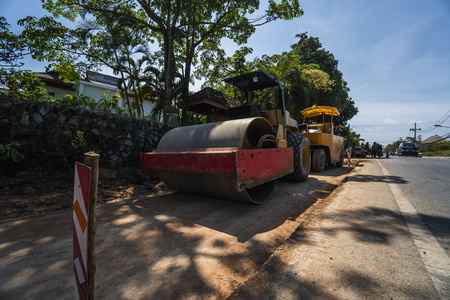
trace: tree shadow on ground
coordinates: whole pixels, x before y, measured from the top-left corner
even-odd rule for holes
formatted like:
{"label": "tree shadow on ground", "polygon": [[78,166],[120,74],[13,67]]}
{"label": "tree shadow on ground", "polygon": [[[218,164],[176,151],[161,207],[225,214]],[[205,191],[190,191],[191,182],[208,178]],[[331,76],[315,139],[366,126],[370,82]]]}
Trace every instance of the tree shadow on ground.
{"label": "tree shadow on ground", "polygon": [[385,183],[404,184],[408,184],[409,182],[401,177],[399,176],[394,176],[374,175],[359,174],[349,177],[347,177],[345,181],[364,182],[381,182]]}
{"label": "tree shadow on ground", "polygon": [[[270,201],[262,205],[254,205],[180,193],[170,193],[166,195],[144,195],[131,193],[129,199],[113,200],[99,205],[97,212],[96,254],[97,264],[95,296],[99,298],[116,299],[146,298],[175,299],[194,298],[198,299],[211,298],[224,299],[241,282],[245,281],[297,227],[296,219],[320,198],[327,197],[337,186],[313,177],[308,180],[308,189],[304,188],[305,184],[279,181],[275,194],[280,201]],[[73,299],[72,228],[72,212],[63,213],[1,224],[0,261],[0,298],[48,298]],[[265,239],[260,236],[278,228],[285,228]],[[336,170],[337,174],[344,175],[348,170]]]}
{"label": "tree shadow on ground", "polygon": [[[394,235],[400,239],[395,242],[397,246],[407,249],[408,245],[402,245],[404,238],[408,239],[414,248],[402,214],[392,210],[374,207],[369,207],[366,209],[354,210],[345,210],[340,213],[325,214],[320,218],[325,219],[331,218],[336,222],[332,227],[302,226],[290,237],[282,247],[282,251],[276,252],[253,277],[233,292],[228,299],[334,299],[353,298],[362,299],[385,298],[418,299],[440,299],[431,281],[427,283],[423,283],[423,278],[429,278],[423,264],[415,264],[411,258],[404,257],[405,253],[397,249],[397,253],[392,253],[387,246],[392,246]],[[396,266],[391,266],[378,262],[381,273],[376,275],[370,272],[370,267],[364,267],[365,262],[360,262],[348,267],[343,262],[337,263],[330,259],[328,263],[321,260],[328,252],[324,248],[323,242],[341,233],[349,233],[355,242],[354,247],[375,245],[376,249],[383,249],[384,253],[375,253],[368,256],[384,255],[393,256],[396,261]],[[332,280],[334,286],[339,285],[338,289],[331,288],[326,284],[327,280]],[[321,262],[313,263],[315,269],[308,270],[309,263],[315,259]],[[414,273],[408,273],[405,277],[405,270],[414,270]],[[344,252],[352,249],[343,249]],[[375,257],[374,264],[378,261]],[[322,278],[323,273],[327,278]],[[299,252],[300,247],[304,248]]]}

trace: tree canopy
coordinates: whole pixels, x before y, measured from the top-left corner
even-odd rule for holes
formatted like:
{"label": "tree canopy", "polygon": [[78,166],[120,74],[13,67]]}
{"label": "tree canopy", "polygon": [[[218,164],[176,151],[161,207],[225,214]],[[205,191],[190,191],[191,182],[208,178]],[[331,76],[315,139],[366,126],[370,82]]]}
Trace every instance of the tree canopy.
{"label": "tree canopy", "polygon": [[[53,17],[46,17],[39,19],[28,17],[20,23],[25,27],[24,36],[32,41],[28,46],[36,59],[52,61],[53,68],[68,77],[103,64],[111,67],[124,78],[131,77],[133,71],[128,69],[131,64],[121,64],[119,59],[120,54],[129,53],[133,59],[141,58],[137,54],[122,48],[126,40],[133,51],[139,48],[155,49],[149,64],[159,69],[160,73],[144,84],[154,85],[158,82],[160,105],[165,113],[175,99],[183,90],[186,97],[188,90],[188,83],[192,81],[191,74],[192,67],[198,63],[199,54],[205,51],[219,51],[221,39],[228,38],[239,44],[245,43],[257,27],[279,19],[289,20],[300,16],[304,13],[300,8],[298,0],[283,0],[279,3],[269,0],[268,5],[263,14],[250,18],[259,8],[260,0],[234,0],[228,1],[206,0],[92,0],[79,1],[69,0],[43,0],[43,7],[53,14]],[[54,19],[61,17],[74,21],[81,19],[88,21],[92,25],[73,29],[66,28]]]}
{"label": "tree canopy", "polygon": [[[189,95],[189,83],[196,79],[206,78],[206,84],[230,92],[234,91],[222,84],[222,79],[260,68],[278,77],[284,84],[287,107],[295,118],[299,119],[301,110],[312,105],[325,105],[336,106],[342,115],[334,121],[343,127],[358,111],[354,102],[348,94],[349,90],[333,54],[324,48],[317,37],[309,37],[306,32],[297,35],[298,41],[291,46],[291,50],[279,54],[265,55],[248,62],[246,58],[253,50],[245,45],[257,27],[279,19],[289,20],[303,15],[298,0],[282,0],[278,3],[270,0],[262,15],[256,15],[261,1],[253,0],[218,1],[214,0],[154,0],[43,0],[43,7],[53,14],[39,19],[31,16],[18,21],[25,28],[19,36],[12,35],[7,29],[6,20],[0,20],[2,34],[8,42],[3,44],[16,51],[9,54],[15,62],[26,48],[36,60],[50,62],[50,67],[60,73],[66,80],[75,79],[89,70],[95,71],[104,66],[110,67],[118,77],[123,98],[128,105],[129,115],[143,115],[142,102],[147,96],[157,101],[156,110],[166,113],[171,105],[182,103]],[[227,56],[220,43],[225,38],[230,39],[242,47],[231,56]],[[57,18],[65,18],[79,25],[75,28],[66,28]],[[258,97],[274,97],[267,94]],[[133,100],[128,99],[133,94]]]}
{"label": "tree canopy", "polygon": [[4,17],[0,15],[0,69],[18,67],[22,65],[20,61],[23,57],[23,53],[24,49],[22,44],[16,35],[12,33],[9,29],[9,25]]}
{"label": "tree canopy", "polygon": [[[341,115],[334,120],[336,125],[346,126],[348,121],[358,112],[354,102],[348,94],[349,90],[346,83],[343,79],[343,75],[338,68],[338,62],[331,53],[323,48],[317,37],[308,37],[306,33],[298,34],[299,41],[290,47],[293,50],[269,56],[264,54],[261,58],[257,57],[252,61],[248,61],[244,58],[252,52],[252,48],[242,47],[231,56],[226,56],[224,50],[212,53],[203,52],[203,67],[198,69],[197,74],[208,79],[203,85],[214,87],[228,93],[232,93],[230,87],[224,86],[222,80],[228,77],[234,76],[257,69],[262,69],[275,76],[283,82],[285,91],[286,107],[295,119],[300,120],[302,110],[313,105],[324,105],[337,107]],[[274,95],[260,95],[261,99],[276,96]]]}
{"label": "tree canopy", "polygon": [[332,85],[330,90],[317,89],[311,100],[314,101],[310,104],[321,105],[326,105],[338,107],[341,115],[336,119],[340,124],[345,126],[350,119],[357,114],[358,110],[353,100],[347,93],[351,90],[347,87],[347,83],[343,78],[343,74],[338,68],[338,62],[332,53],[322,47],[322,45],[318,37],[309,37],[306,33],[302,33],[296,36],[299,40],[296,44],[292,45],[292,51],[300,57],[303,63],[308,64],[316,64],[320,66],[320,69],[327,73],[334,84]]}

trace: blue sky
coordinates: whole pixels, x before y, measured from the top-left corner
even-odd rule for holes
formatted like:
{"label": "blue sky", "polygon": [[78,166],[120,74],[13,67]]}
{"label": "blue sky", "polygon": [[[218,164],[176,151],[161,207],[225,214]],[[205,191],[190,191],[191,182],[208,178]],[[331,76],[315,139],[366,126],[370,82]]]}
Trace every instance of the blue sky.
{"label": "blue sky", "polygon": [[[438,128],[433,127],[450,109],[450,1],[445,0],[304,0],[299,2],[305,13],[301,18],[291,21],[280,21],[259,27],[246,46],[252,47],[255,51],[247,59],[252,59],[256,56],[277,54],[290,50],[290,46],[296,42],[295,35],[307,31],[310,36],[319,37],[323,47],[331,52],[339,62],[339,68],[348,84],[351,96],[360,112],[350,122],[351,128],[371,143],[375,141],[386,145],[395,141],[400,137],[414,136],[411,129],[415,124],[423,130],[416,132],[424,139],[436,134],[443,135],[450,133],[450,128]],[[43,16],[46,12],[41,9],[41,0],[0,0],[1,14],[13,26],[17,20],[28,15]],[[34,71],[42,71],[45,65],[28,62],[26,67]],[[225,40],[222,44],[229,54],[233,53],[237,46]],[[450,118],[441,125],[450,127]],[[264,7],[264,0],[260,7]]]}

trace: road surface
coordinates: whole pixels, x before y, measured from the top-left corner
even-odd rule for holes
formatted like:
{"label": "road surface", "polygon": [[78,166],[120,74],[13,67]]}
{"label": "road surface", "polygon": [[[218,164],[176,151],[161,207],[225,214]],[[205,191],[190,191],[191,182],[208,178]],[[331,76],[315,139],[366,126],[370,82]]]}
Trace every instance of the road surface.
{"label": "road surface", "polygon": [[[313,174],[306,183],[296,184],[280,181],[270,202],[258,206],[178,193],[171,193],[151,196],[138,194],[100,205],[98,209],[96,245],[97,254],[96,297],[101,299],[275,299],[446,299],[449,290],[450,266],[448,255],[442,247],[446,242],[445,237],[438,242],[439,232],[421,221],[420,216],[435,216],[440,204],[433,208],[416,206],[410,195],[416,193],[410,183],[417,172],[408,171],[409,159],[363,159],[351,174],[347,168],[329,168],[324,174]],[[0,224],[0,299],[69,299],[73,297],[72,237],[71,212]]]}
{"label": "road surface", "polygon": [[391,156],[391,160],[385,160],[381,159],[380,161],[392,177],[399,180],[402,191],[408,198],[421,218],[429,228],[440,244],[450,257],[450,158],[429,158],[405,157]]}
{"label": "road surface", "polygon": [[[409,200],[416,187],[411,183],[418,172],[405,172],[400,170],[410,168],[410,160],[384,159],[361,159],[356,169],[333,194],[327,198],[328,206],[309,216],[310,222],[302,226],[274,253],[257,274],[232,293],[230,299],[273,299],[450,299],[450,258],[419,215],[425,213],[416,210]],[[434,164],[433,160],[424,158],[422,162]],[[439,199],[429,199],[430,203],[440,203]]]}

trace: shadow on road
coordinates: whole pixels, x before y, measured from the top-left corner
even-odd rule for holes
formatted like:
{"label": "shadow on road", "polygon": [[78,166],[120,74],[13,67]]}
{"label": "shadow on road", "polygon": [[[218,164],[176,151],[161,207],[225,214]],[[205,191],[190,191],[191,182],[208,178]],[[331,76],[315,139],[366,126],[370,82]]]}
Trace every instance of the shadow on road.
{"label": "shadow on road", "polygon": [[385,183],[404,184],[408,184],[409,182],[402,177],[396,176],[373,175],[360,174],[351,177],[347,177],[345,181],[366,182],[381,182]]}
{"label": "shadow on road", "polygon": [[[332,226],[322,227],[300,227],[286,242],[283,246],[283,252],[276,253],[270,259],[254,276],[232,293],[228,299],[256,299],[262,296],[266,299],[341,299],[343,294],[336,294],[327,289],[326,282],[331,279],[320,277],[333,275],[333,284],[340,286],[345,290],[348,297],[352,296],[361,299],[369,299],[389,295],[385,287],[391,287],[390,292],[403,299],[440,299],[432,284],[425,284],[415,285],[414,281],[408,280],[403,271],[418,268],[413,261],[402,255],[405,253],[391,253],[389,249],[395,236],[397,245],[405,239],[409,239],[410,234],[405,225],[403,215],[397,211],[369,206],[367,209],[351,210],[346,210],[335,213],[324,214],[319,217],[323,220],[333,220]],[[354,247],[360,247],[364,244],[369,250],[374,244],[371,256],[389,256],[397,262],[396,266],[409,265],[404,270],[393,267],[391,271],[385,271],[390,275],[382,278],[376,277],[362,263],[360,268],[346,267],[345,261],[338,257],[329,258],[329,263],[323,261],[324,257],[328,259],[324,245],[324,240],[332,239],[338,235],[350,234],[350,238],[354,240]],[[320,259],[319,264],[311,263],[316,269],[309,270],[308,262],[315,259]],[[347,253],[357,248],[350,248],[341,249]],[[380,263],[379,268],[390,267]],[[333,265],[333,258],[340,261]],[[300,265],[295,259],[304,263]],[[378,254],[375,249],[382,250]],[[414,278],[415,274],[408,274]]]}

